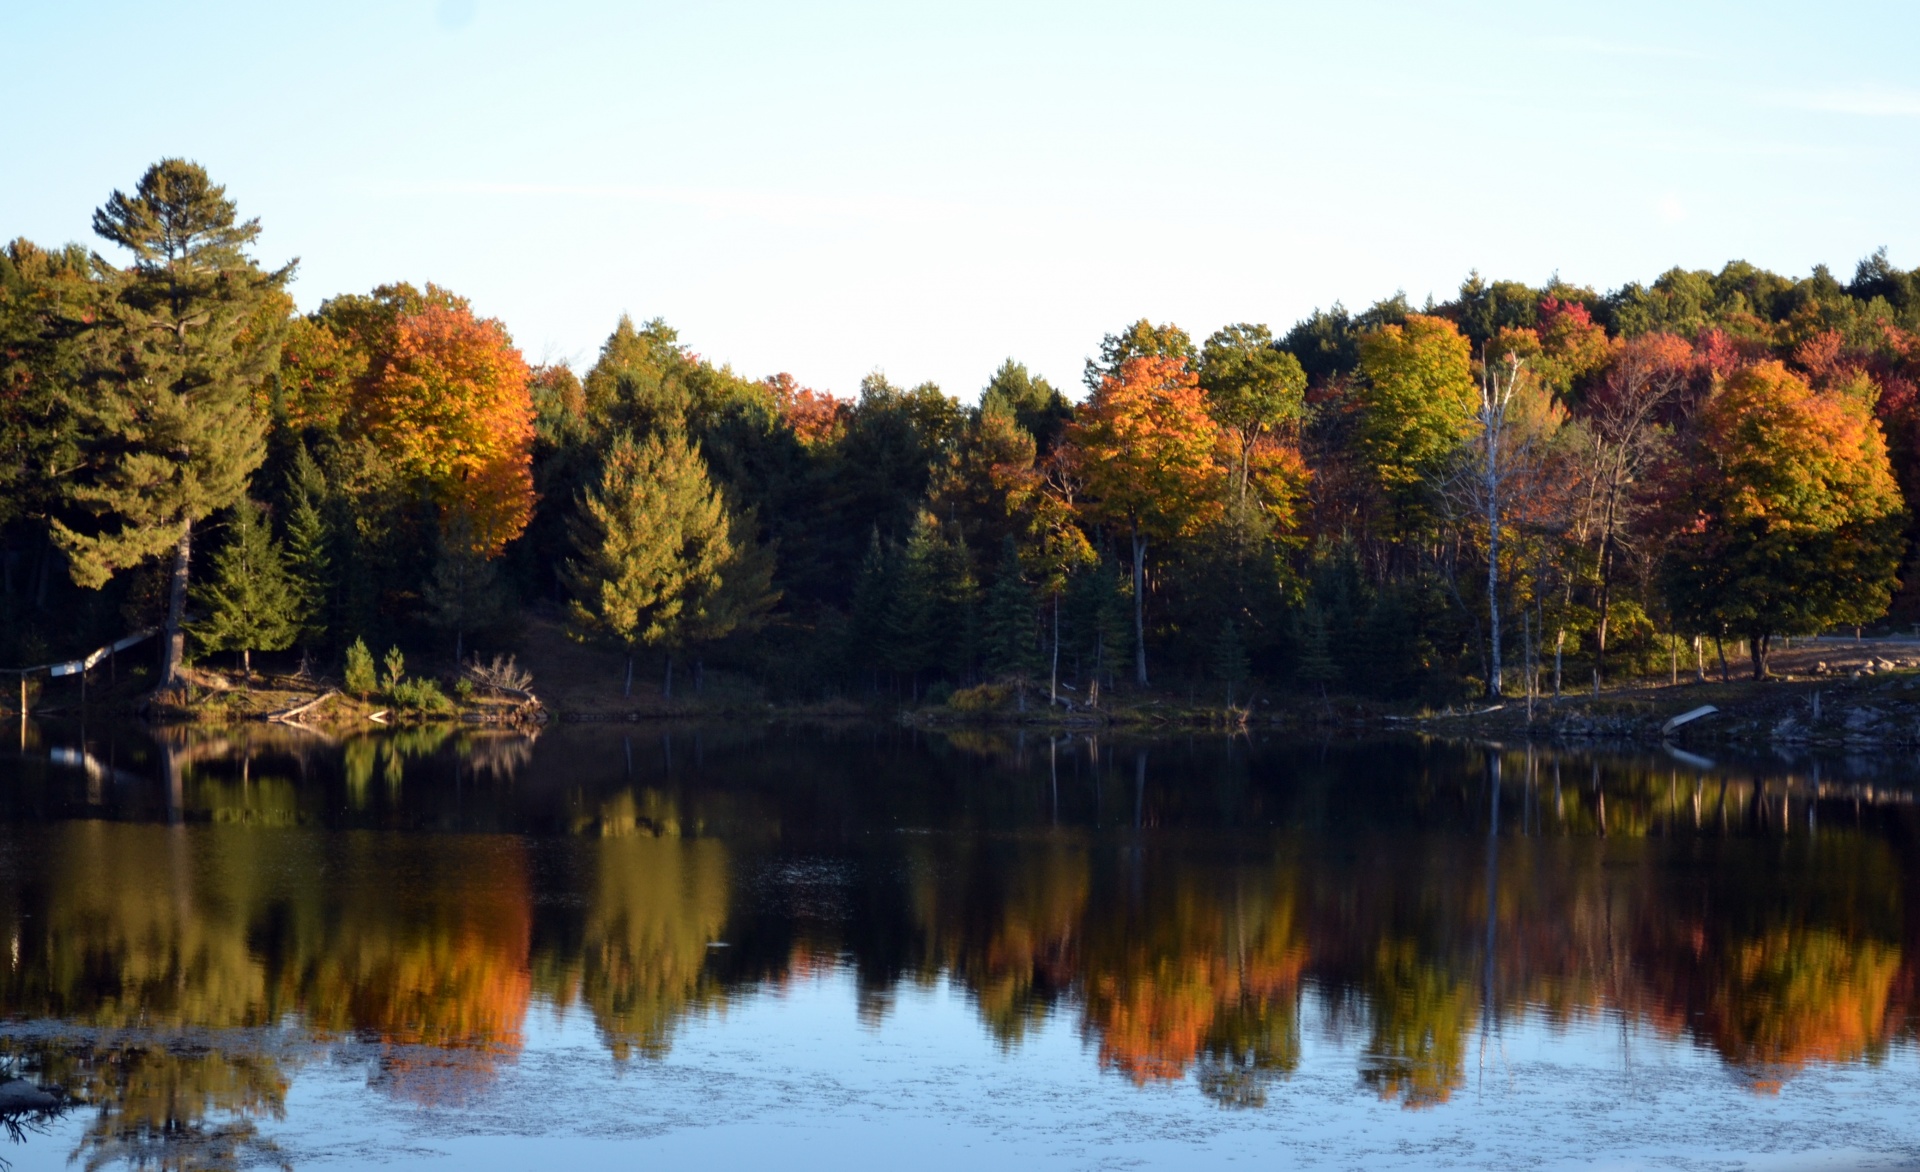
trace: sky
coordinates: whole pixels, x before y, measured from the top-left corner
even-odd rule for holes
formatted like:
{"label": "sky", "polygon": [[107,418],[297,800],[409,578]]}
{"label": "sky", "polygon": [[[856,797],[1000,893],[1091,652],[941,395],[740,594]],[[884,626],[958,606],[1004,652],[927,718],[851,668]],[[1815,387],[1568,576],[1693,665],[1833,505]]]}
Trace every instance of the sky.
{"label": "sky", "polygon": [[785,370],[807,385],[849,396],[870,371],[971,399],[1009,356],[1072,392],[1102,336],[1142,317],[1178,323],[1199,338],[1228,322],[1269,322],[1278,333],[1320,305],[1449,296],[1469,271],[1538,283],[1554,275],[1599,289],[1737,258],[1797,276],[1824,262],[1842,277],[1880,245],[1903,267],[1920,266],[1920,4],[1764,3],[1542,4],[1119,2],[641,3],[475,0],[238,4],[0,1],[5,162],[0,168],[0,237],[91,244],[90,212],[162,156],[197,159],[263,227],[256,254],[269,265],[297,256],[299,307],[399,280],[445,285],[506,324],[528,359],[588,366],[621,314],[667,320],[694,351],[752,378]]}

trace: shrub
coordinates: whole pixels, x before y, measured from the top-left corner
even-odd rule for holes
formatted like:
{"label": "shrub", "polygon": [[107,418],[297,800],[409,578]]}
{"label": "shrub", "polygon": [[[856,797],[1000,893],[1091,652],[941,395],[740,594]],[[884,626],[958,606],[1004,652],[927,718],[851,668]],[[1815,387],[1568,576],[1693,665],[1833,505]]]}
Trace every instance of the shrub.
{"label": "shrub", "polygon": [[455,693],[462,702],[471,702],[476,690],[473,681],[466,677],[462,677],[455,682]]}
{"label": "shrub", "polygon": [[523,692],[530,689],[533,677],[530,672],[519,667],[512,655],[496,655],[490,664],[483,663],[476,654],[464,668],[468,678],[487,687]]}
{"label": "shrub", "polygon": [[364,699],[372,694],[379,687],[373,658],[363,639],[358,638],[347,648],[345,667],[345,691]]}
{"label": "shrub", "polygon": [[987,712],[1003,706],[1012,692],[1007,686],[994,684],[982,684],[974,687],[957,690],[946,700],[947,706],[956,711],[968,713]]}
{"label": "shrub", "polygon": [[387,699],[397,709],[420,713],[443,713],[451,710],[452,704],[431,679],[407,679],[403,678],[389,686],[386,691]]}

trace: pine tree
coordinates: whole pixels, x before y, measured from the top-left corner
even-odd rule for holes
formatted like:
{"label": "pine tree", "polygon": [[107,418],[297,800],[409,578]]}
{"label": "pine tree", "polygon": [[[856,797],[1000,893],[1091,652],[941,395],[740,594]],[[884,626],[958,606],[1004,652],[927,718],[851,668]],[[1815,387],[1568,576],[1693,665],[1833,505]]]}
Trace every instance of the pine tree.
{"label": "pine tree", "polygon": [[969,677],[979,656],[980,626],[980,592],[971,554],[963,535],[957,534],[954,539],[944,544],[940,561],[939,575],[945,634],[945,667],[951,679],[959,681]]}
{"label": "pine tree", "polygon": [[631,695],[632,656],[641,647],[659,647],[668,653],[665,693],[671,695],[673,657],[699,629],[708,602],[719,587],[724,567],[735,557],[723,497],[711,483],[699,451],[682,435],[650,436],[640,443],[623,434],[608,451],[598,485],[584,493],[569,530],[576,554],[564,571],[574,596],[569,609],[571,631],[577,639],[602,638],[622,647],[627,652],[626,694]]}
{"label": "pine tree", "polygon": [[456,514],[443,533],[431,577],[423,586],[422,597],[426,604],[429,625],[454,635],[456,664],[464,659],[464,634],[498,623],[507,608],[507,598],[495,565],[477,543],[471,523],[463,513]]}
{"label": "pine tree", "polygon": [[1095,570],[1096,594],[1096,661],[1100,669],[1106,672],[1110,683],[1117,678],[1120,667],[1133,657],[1134,626],[1130,584],[1124,568],[1107,562]]}
{"label": "pine tree", "polygon": [[167,158],[148,169],[131,197],[117,191],[93,217],[94,232],[134,253],[133,267],[116,276],[116,295],[91,335],[87,369],[72,403],[81,434],[84,464],[66,492],[69,518],[52,526],[77,585],[97,589],[121,570],[170,552],[173,562],[160,686],[173,686],[184,648],[184,618],[194,526],[209,515],[243,500],[248,478],[264,459],[264,418],[255,405],[255,390],[277,362],[277,333],[285,314],[284,286],[294,266],[263,273],[244,251],[259,234],[258,220],[236,221],[235,206],[196,163]]}
{"label": "pine tree", "polygon": [[1038,670],[1040,664],[1036,620],[1036,602],[1033,589],[1025,577],[1014,541],[1010,538],[1005,541],[995,580],[987,594],[984,609],[982,639],[987,671],[994,676],[1025,680]]}
{"label": "pine tree", "polygon": [[[772,586],[776,565],[774,550],[756,539],[757,520],[753,511],[730,511],[727,516],[727,542],[730,552],[721,567],[716,585],[705,595],[687,634],[686,643],[696,650],[730,636],[750,634],[762,628],[769,612],[783,593]],[[704,675],[704,658],[696,661],[696,691],[701,688]]]}
{"label": "pine tree", "polygon": [[189,626],[194,636],[206,649],[240,651],[247,680],[251,679],[250,654],[252,650],[280,650],[292,645],[301,627],[303,607],[300,586],[288,572],[282,547],[273,537],[260,505],[244,499],[234,510],[225,541],[213,557],[211,578],[195,587],[194,600],[206,614]]}
{"label": "pine tree", "polygon": [[287,508],[284,526],[288,569],[300,590],[303,609],[299,641],[309,646],[326,638],[329,629],[335,588],[334,561],[332,554],[333,534],[321,506],[326,496],[326,481],[318,465],[303,442],[298,448],[290,466],[285,493]]}
{"label": "pine tree", "polygon": [[854,585],[849,626],[849,641],[860,667],[874,669],[883,666],[887,616],[891,609],[895,585],[894,562],[883,543],[877,525],[872,528],[867,551],[862,560]]}
{"label": "pine tree", "polygon": [[1299,618],[1299,656],[1295,671],[1296,677],[1303,683],[1317,688],[1324,700],[1327,684],[1338,677],[1338,668],[1331,655],[1328,625],[1325,613],[1316,603],[1309,603]]}
{"label": "pine tree", "polygon": [[947,633],[941,576],[945,563],[944,548],[936,520],[924,512],[916,519],[914,529],[900,555],[893,594],[886,615],[886,661],[891,670],[909,677],[917,694],[918,675],[940,663],[942,643]]}
{"label": "pine tree", "polygon": [[374,661],[363,637],[358,637],[346,648],[344,667],[344,687],[347,692],[363,699],[372,695],[378,689],[378,677]]}
{"label": "pine tree", "polygon": [[1246,680],[1250,670],[1250,663],[1236,622],[1230,617],[1224,620],[1214,643],[1212,658],[1215,675],[1226,685],[1226,702],[1229,707],[1234,706],[1238,686]]}

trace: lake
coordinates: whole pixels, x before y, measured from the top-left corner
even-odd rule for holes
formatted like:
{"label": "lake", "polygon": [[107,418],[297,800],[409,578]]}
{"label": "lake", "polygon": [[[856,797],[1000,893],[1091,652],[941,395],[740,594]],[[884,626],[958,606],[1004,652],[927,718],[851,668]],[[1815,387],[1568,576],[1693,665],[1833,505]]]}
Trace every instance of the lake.
{"label": "lake", "polygon": [[13,1167],[630,1167],[677,1159],[796,1168],[1481,1167],[1837,1168],[1920,1167],[1920,822],[1913,759],[1707,761],[1664,753],[1616,755],[1402,740],[927,734],[889,727],[563,725],[533,738],[448,727],[335,740],[269,725],[218,733],[48,725],[8,728],[0,769],[0,1060],[15,1079],[0,1087]]}

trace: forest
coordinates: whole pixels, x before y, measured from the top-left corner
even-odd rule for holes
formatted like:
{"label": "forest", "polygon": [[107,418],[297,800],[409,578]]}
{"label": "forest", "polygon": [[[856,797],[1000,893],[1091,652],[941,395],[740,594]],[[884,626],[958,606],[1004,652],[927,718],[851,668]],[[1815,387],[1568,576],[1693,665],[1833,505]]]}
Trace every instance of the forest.
{"label": "forest", "polygon": [[333,297],[301,315],[287,290],[295,267],[266,268],[252,253],[260,229],[196,163],[168,158],[93,213],[100,246],[7,244],[0,270],[0,666],[43,664],[151,626],[165,633],[153,682],[165,689],[192,660],[268,653],[317,673],[372,672],[369,646],[452,663],[550,632],[622,652],[628,692],[638,671],[670,695],[706,687],[709,668],[781,700],[961,701],[988,691],[1095,705],[1103,693],[1178,689],[1234,704],[1272,693],[1432,702],[1574,688],[1653,671],[1765,674],[1776,639],[1920,618],[1908,573],[1917,534],[1904,500],[1920,487],[1920,275],[1873,253],[1843,281],[1824,267],[1792,279],[1735,260],[1716,272],[1678,269],[1612,290],[1466,277],[1452,299],[1415,306],[1399,293],[1355,313],[1336,303],[1284,329],[1243,322],[1198,339],[1172,323],[1134,322],[1102,338],[1072,396],[1009,357],[972,401],[871,373],[850,398],[708,362],[662,320],[617,320],[589,369],[527,363],[505,326],[450,289],[399,283]]}

